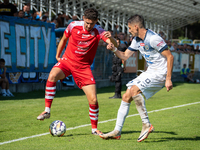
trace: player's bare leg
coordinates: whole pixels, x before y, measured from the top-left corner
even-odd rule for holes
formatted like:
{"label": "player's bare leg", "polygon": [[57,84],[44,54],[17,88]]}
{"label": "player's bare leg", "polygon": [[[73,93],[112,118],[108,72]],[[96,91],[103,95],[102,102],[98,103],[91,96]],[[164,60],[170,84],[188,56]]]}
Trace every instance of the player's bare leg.
{"label": "player's bare leg", "polygon": [[102,133],[101,131],[97,130],[98,119],[99,109],[96,93],[96,85],[94,84],[90,85],[84,86],[82,88],[84,92],[85,93],[89,103],[89,115],[91,122],[92,130],[92,134],[97,135],[101,135]]}
{"label": "player's bare leg", "polygon": [[56,83],[59,79],[63,79],[65,76],[65,75],[61,69],[57,67],[53,67],[51,71],[48,78],[46,85],[45,94],[45,111],[42,112],[37,118],[37,120],[42,120],[50,118],[50,111],[52,102],[56,92]]}

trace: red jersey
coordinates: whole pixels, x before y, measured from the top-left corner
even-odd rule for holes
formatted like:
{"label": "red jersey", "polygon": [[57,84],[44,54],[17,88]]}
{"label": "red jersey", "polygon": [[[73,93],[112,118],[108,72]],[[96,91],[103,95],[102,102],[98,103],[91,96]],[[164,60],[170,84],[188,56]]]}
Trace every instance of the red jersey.
{"label": "red jersey", "polygon": [[69,37],[68,45],[64,53],[63,57],[64,57],[70,60],[79,64],[91,65],[95,56],[97,49],[99,41],[101,38],[104,42],[105,41],[109,38],[107,38],[102,34],[106,31],[99,26],[100,25],[95,25],[91,31],[89,31],[85,30],[84,25],[84,21],[75,21],[71,23],[70,23],[64,32],[65,36],[68,37]]}

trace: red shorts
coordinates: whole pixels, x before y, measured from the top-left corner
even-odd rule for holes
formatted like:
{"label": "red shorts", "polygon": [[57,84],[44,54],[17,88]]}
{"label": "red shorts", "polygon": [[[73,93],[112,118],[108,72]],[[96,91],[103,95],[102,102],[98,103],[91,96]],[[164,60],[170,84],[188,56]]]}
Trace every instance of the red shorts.
{"label": "red shorts", "polygon": [[68,59],[66,58],[61,58],[59,62],[58,63],[54,65],[54,67],[58,67],[59,68],[64,72],[65,76],[66,77],[70,75],[72,75],[74,79],[75,82],[80,89],[84,86],[93,84],[97,84],[96,83],[93,76],[90,66],[91,65],[85,65],[75,64]]}

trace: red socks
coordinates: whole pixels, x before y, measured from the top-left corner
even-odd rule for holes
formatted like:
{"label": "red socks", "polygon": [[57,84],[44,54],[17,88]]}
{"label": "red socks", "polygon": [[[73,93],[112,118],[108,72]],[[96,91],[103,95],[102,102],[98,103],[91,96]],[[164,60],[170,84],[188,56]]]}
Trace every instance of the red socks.
{"label": "red socks", "polygon": [[92,129],[97,129],[98,120],[99,108],[98,103],[96,104],[89,104],[89,114],[91,122]]}
{"label": "red socks", "polygon": [[[56,89],[56,82],[51,82],[47,80],[45,94],[45,107],[51,108],[51,105],[53,101],[54,95],[55,97]],[[91,122],[92,129],[97,129],[98,120],[99,108],[98,103],[96,104],[89,104],[89,114]]]}
{"label": "red socks", "polygon": [[46,84],[45,95],[45,107],[47,107],[51,108],[51,105],[56,92],[56,82],[51,82],[47,80]]}

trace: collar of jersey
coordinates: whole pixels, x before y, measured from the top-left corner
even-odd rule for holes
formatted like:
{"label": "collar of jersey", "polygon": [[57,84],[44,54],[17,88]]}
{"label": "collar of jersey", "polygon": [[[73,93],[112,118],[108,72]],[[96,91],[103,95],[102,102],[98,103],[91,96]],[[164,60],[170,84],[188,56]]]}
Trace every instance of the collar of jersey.
{"label": "collar of jersey", "polygon": [[93,30],[96,26],[96,23],[95,26],[89,31],[88,32],[85,28],[83,24],[83,30],[89,33],[93,31]]}

